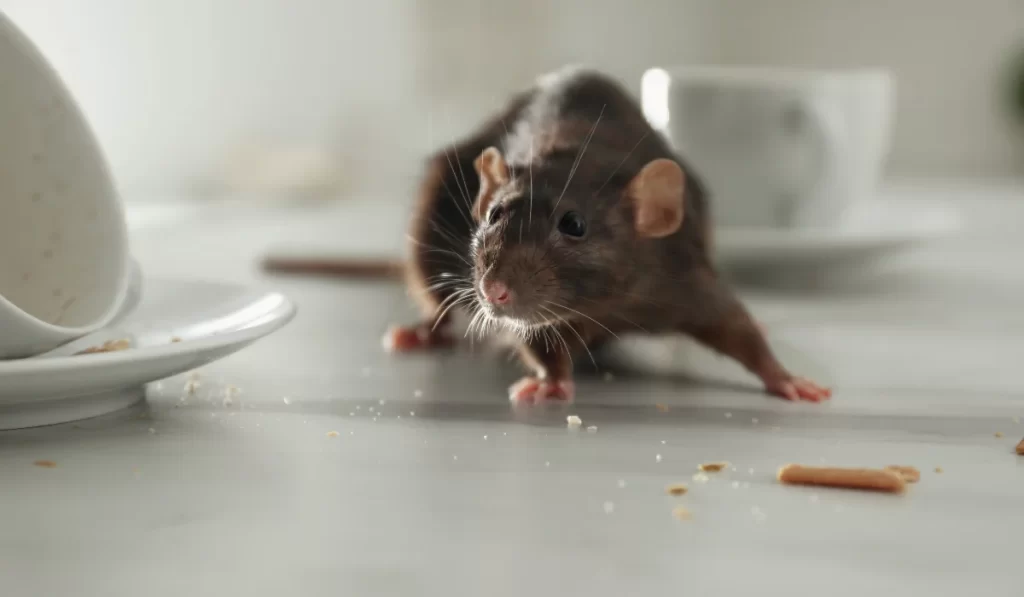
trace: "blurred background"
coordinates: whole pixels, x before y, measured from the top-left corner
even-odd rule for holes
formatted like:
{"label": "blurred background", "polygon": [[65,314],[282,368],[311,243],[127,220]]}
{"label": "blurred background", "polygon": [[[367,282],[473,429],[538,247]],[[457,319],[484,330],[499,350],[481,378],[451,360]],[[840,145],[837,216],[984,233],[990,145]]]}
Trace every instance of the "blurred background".
{"label": "blurred background", "polygon": [[1024,1],[1015,0],[651,0],[641,3],[605,0],[373,0],[188,0],[139,2],[135,0],[0,0],[0,8],[41,47],[75,94],[100,139],[125,198],[133,202],[157,195],[199,197],[248,188],[329,196],[369,193],[405,198],[427,151],[467,130],[515,90],[530,84],[538,73],[569,63],[586,63],[616,75],[638,92],[641,74],[649,67],[708,63],[824,67],[882,66],[892,70],[898,86],[896,116],[887,173],[891,177],[1020,177],[1024,173],[1024,83],[1014,104],[1013,65],[1024,44]]}

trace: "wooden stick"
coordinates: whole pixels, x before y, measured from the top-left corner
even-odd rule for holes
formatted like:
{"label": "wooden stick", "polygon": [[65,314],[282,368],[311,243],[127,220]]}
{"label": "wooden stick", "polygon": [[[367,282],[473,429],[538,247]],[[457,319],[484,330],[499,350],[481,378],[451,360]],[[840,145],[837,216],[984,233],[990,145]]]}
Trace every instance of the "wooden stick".
{"label": "wooden stick", "polygon": [[903,491],[905,487],[904,477],[896,471],[881,469],[863,469],[828,467],[813,467],[796,464],[790,464],[779,468],[778,479],[781,483],[790,484],[823,486],[852,489],[858,489],[899,493]]}

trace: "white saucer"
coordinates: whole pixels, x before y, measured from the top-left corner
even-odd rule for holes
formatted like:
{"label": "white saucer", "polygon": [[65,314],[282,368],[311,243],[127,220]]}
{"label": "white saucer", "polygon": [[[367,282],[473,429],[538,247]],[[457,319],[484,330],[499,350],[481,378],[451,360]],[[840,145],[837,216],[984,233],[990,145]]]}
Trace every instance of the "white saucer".
{"label": "white saucer", "polygon": [[[295,314],[295,306],[283,295],[231,285],[146,279],[143,299],[134,314],[114,328],[98,332],[46,354],[27,359],[0,362],[0,430],[55,424],[102,415],[131,405],[144,398],[144,384],[184,372],[227,356],[284,326]],[[121,339],[130,339],[132,347],[121,351],[73,356],[80,350]]]}
{"label": "white saucer", "polygon": [[867,201],[854,206],[841,224],[826,228],[799,228],[789,229],[721,227],[715,231],[715,257],[718,264],[726,269],[780,267],[820,267],[869,261],[949,236],[961,228],[960,214],[949,205],[934,202],[888,199]]}

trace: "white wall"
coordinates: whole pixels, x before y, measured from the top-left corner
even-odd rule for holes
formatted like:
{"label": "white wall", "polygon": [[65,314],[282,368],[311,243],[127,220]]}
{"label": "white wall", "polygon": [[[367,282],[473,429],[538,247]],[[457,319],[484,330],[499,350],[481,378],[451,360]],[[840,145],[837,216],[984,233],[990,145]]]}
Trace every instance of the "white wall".
{"label": "white wall", "polygon": [[0,0],[0,8],[24,29],[53,61],[83,106],[106,151],[122,189],[130,196],[187,187],[209,174],[234,145],[255,139],[334,146],[354,185],[389,192],[408,184],[424,151],[468,127],[540,72],[568,62],[585,62],[608,70],[636,86],[640,75],[649,65],[707,62],[830,65],[886,64],[900,76],[900,102],[892,168],[899,173],[1008,172],[1021,163],[1006,127],[994,109],[995,70],[1013,41],[1024,40],[1024,2],[1013,0],[656,0],[641,3],[616,0],[241,0]]}

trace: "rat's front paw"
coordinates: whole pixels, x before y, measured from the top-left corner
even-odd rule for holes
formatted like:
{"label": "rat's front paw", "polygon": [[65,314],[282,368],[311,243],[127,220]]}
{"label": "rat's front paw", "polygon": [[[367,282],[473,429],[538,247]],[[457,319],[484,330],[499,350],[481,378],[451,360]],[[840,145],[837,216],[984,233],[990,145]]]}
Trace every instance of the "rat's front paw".
{"label": "rat's front paw", "polygon": [[389,352],[397,353],[438,348],[447,348],[455,344],[451,336],[441,329],[434,330],[424,324],[417,326],[396,326],[389,329],[382,339],[383,347]]}
{"label": "rat's front paw", "polygon": [[764,380],[766,389],[771,394],[793,401],[803,400],[813,402],[821,402],[829,399],[832,394],[831,389],[820,385],[809,379],[787,375],[777,377]]}
{"label": "rat's front paw", "polygon": [[509,387],[509,399],[516,404],[536,404],[548,401],[550,402],[571,403],[574,397],[574,384],[572,380],[553,381],[531,377],[525,377]]}

